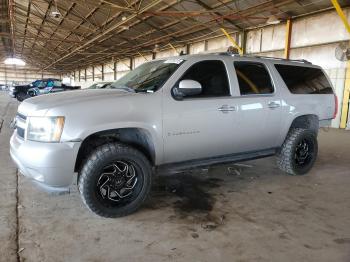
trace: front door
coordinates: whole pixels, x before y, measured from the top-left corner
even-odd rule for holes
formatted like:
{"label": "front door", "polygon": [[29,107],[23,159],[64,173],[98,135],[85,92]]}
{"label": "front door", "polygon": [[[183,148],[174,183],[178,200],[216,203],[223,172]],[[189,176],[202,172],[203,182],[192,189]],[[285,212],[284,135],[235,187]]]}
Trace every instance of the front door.
{"label": "front door", "polygon": [[[202,87],[202,93],[198,95],[185,97],[180,101],[175,100],[170,94],[164,92],[163,108],[164,163],[171,163],[223,155],[230,154],[235,151],[235,143],[234,139],[237,134],[238,117],[237,110],[232,104],[232,97],[230,93],[230,86],[225,62],[221,60],[207,60],[194,63],[190,65],[176,84],[176,85],[182,80],[194,80],[199,82]],[[171,92],[167,89],[165,92]]]}

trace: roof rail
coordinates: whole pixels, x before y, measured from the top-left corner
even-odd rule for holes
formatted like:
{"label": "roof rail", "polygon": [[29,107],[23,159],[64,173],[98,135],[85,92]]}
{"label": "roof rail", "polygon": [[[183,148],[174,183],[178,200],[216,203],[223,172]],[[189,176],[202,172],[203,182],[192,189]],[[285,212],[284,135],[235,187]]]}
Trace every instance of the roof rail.
{"label": "roof rail", "polygon": [[292,62],[302,63],[309,64],[313,64],[309,61],[304,59],[289,59],[273,57],[265,56],[260,56],[250,55],[248,54],[242,55],[230,52],[215,52],[213,53],[209,53],[207,54],[218,55],[236,56],[240,57],[257,58],[266,59],[283,61]]}
{"label": "roof rail", "polygon": [[297,62],[302,63],[313,64],[309,61],[304,59],[290,59],[280,58],[265,56],[251,56],[249,57],[260,58],[265,59],[278,60],[282,61]]}

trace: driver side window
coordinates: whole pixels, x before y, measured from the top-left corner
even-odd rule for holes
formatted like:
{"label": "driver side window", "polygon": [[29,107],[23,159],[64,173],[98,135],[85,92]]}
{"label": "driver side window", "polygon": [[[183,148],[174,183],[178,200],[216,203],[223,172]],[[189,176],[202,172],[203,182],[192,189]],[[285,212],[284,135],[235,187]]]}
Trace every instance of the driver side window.
{"label": "driver side window", "polygon": [[191,66],[181,78],[179,82],[182,80],[192,80],[196,81],[200,83],[202,87],[202,91],[199,95],[185,96],[191,98],[210,97],[214,97],[229,96],[230,92],[228,78],[226,68],[223,62],[218,60],[208,60],[199,62]]}
{"label": "driver side window", "polygon": [[42,81],[38,82],[37,88],[38,87],[40,89],[42,89],[46,87],[47,83],[47,81]]}

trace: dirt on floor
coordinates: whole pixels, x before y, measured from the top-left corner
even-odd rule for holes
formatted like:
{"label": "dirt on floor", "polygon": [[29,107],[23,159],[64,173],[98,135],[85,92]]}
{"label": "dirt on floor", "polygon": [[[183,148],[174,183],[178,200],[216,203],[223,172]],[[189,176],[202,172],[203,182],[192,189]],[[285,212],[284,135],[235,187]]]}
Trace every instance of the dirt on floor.
{"label": "dirt on floor", "polygon": [[83,205],[76,189],[68,195],[53,196],[41,191],[25,178],[18,173],[9,156],[9,140],[11,132],[8,124],[15,114],[18,104],[4,93],[0,93],[0,185],[1,189],[0,206],[0,261],[170,261],[326,261],[350,261],[350,132],[332,129],[321,129],[319,136],[319,156],[315,166],[307,176],[287,176],[277,169],[273,158],[264,159],[171,175],[163,174],[154,178],[152,195],[140,211],[129,216],[117,219],[106,219],[98,217],[88,211]]}

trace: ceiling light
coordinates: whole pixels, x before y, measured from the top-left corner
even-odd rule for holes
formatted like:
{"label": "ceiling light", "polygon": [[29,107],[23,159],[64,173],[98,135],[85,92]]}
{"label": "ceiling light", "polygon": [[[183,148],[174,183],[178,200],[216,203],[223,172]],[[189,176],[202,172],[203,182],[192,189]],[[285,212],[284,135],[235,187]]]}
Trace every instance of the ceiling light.
{"label": "ceiling light", "polygon": [[267,19],[266,23],[270,25],[275,25],[280,23],[282,21],[274,15],[272,15]]}
{"label": "ceiling light", "polygon": [[55,18],[56,19],[57,19],[61,17],[61,14],[59,10],[58,9],[57,2],[58,1],[54,0],[55,3],[54,10],[51,11],[51,17]]}
{"label": "ceiling light", "polygon": [[17,58],[6,58],[4,61],[5,64],[10,65],[15,65],[24,66],[26,64],[25,61],[21,60],[23,59]]}
{"label": "ceiling light", "polygon": [[56,18],[56,19],[61,17],[61,13],[57,10],[51,12],[51,16],[54,18]]}

